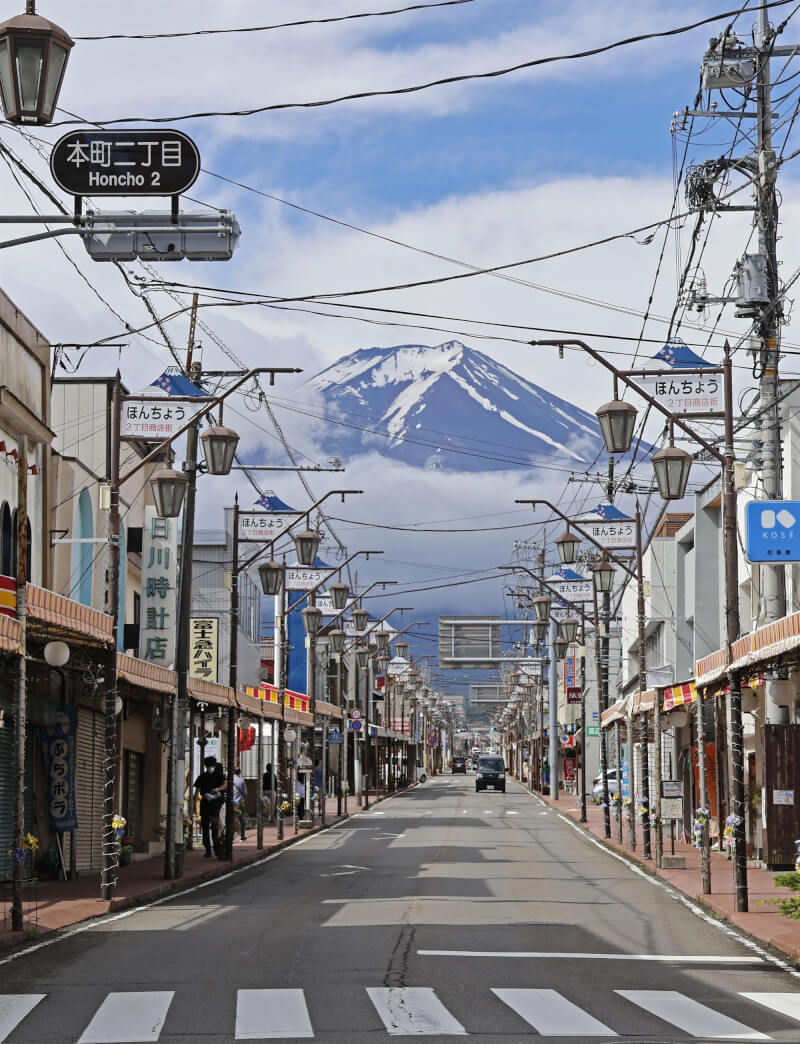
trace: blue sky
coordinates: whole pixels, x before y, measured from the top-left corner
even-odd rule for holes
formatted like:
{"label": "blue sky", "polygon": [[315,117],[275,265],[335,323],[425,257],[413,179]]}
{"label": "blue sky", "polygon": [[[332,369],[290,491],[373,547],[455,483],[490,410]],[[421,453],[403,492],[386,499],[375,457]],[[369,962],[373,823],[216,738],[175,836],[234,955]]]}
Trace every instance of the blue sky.
{"label": "blue sky", "polygon": [[[315,110],[281,111],[244,118],[218,117],[178,124],[195,138],[207,169],[386,236],[483,267],[556,251],[667,217],[673,196],[671,114],[694,100],[703,52],[719,23],[672,38],[628,46],[597,58],[553,64],[498,80],[476,81],[394,98],[370,99]],[[60,103],[89,120],[151,116],[324,98],[361,90],[405,86],[444,76],[484,71],[687,23],[728,7],[723,3],[656,0],[478,0],[459,6],[333,25],[180,40],[76,42]],[[508,331],[466,324],[469,318],[636,337],[652,286],[664,237],[660,233],[649,246],[630,239],[517,270],[530,286],[486,276],[436,287],[374,295],[361,303],[455,316],[441,333],[259,308],[203,311],[211,333],[202,332],[204,366],[215,369],[230,362],[213,338],[222,338],[244,361],[303,366],[303,378],[278,383],[275,399],[304,399],[304,379],[346,353],[375,344],[438,343],[456,335],[558,395],[593,411],[609,391],[583,359],[565,359],[502,339]],[[282,295],[326,293],[450,275],[460,268],[312,217],[202,174],[191,194],[204,202],[235,210],[244,231],[238,253],[225,265],[156,265],[159,278]],[[114,335],[149,321],[148,313],[114,268],[91,263],[79,243],[62,241],[0,251],[1,285],[52,341],[89,341]],[[126,5],[92,0],[40,0],[39,9],[75,35],[266,24],[296,18],[386,9],[387,0],[191,0],[142,0]],[[521,475],[487,478],[478,489],[453,476],[412,475],[373,457],[352,463],[347,480],[368,490],[350,517],[407,521],[495,513],[500,523],[517,519],[513,499],[530,493]],[[429,544],[386,537],[387,559],[403,563],[414,579],[508,561],[509,535],[490,546],[478,537]],[[173,361],[157,331],[130,335],[121,357],[104,349],[88,353],[80,373],[107,373],[119,363],[129,388],[142,388]],[[748,214],[716,220],[701,261],[711,293],[720,292],[749,235]],[[667,244],[645,334],[658,342],[676,300],[675,244]],[[48,185],[47,150],[65,128],[44,129],[32,139],[4,126],[0,136]],[[782,255],[787,276],[798,265],[793,249],[800,223],[792,164],[782,172]],[[265,419],[241,409],[237,418],[250,459],[278,457],[277,443]],[[730,127],[720,123],[695,140],[689,160],[719,155],[730,145]],[[314,425],[279,412],[293,445],[318,460]],[[0,182],[7,212],[30,213],[30,203],[0,163]],[[712,319],[691,313],[680,328],[688,341],[704,342]],[[154,289],[151,301],[162,316],[189,302]],[[185,345],[188,320],[184,311],[164,324],[177,346]],[[745,329],[727,312],[709,351]],[[295,505],[308,499],[296,479],[286,478],[279,491]],[[102,206],[150,208],[150,201],[106,200]],[[608,347],[618,362],[630,357],[631,341]],[[210,508],[233,496],[233,485],[215,489]],[[562,495],[565,475],[554,484],[542,477],[543,492]],[[755,15],[746,12],[735,27],[748,35]],[[783,119],[797,102],[795,95],[779,106]],[[690,229],[686,224],[679,245],[685,259]],[[800,38],[800,25],[789,24],[785,39]],[[53,206],[34,188],[34,198],[46,212]],[[496,334],[497,340],[478,340],[470,330]],[[785,364],[785,375],[800,370],[794,356]],[[4,3],[4,17],[16,13],[17,2]],[[477,605],[481,584],[466,589]],[[131,276],[152,279],[134,263]]]}

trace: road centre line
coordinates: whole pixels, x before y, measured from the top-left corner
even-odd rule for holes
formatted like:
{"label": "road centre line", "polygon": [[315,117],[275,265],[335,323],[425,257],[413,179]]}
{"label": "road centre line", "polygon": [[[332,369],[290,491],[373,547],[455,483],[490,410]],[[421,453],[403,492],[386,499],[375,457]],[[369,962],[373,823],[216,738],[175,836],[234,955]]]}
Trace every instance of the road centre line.
{"label": "road centre line", "polygon": [[762,957],[745,957],[726,955],[663,955],[599,953],[532,951],[473,951],[451,950],[421,950],[416,951],[419,956],[475,957],[482,958],[573,959],[676,963],[699,964],[727,964],[748,965],[765,963]]}

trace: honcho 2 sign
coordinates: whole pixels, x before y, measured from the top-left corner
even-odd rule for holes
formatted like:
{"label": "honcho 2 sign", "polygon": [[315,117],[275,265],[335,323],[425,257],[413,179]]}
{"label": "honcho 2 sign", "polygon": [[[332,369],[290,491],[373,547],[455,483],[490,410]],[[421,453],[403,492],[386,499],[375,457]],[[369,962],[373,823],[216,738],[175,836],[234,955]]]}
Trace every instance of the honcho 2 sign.
{"label": "honcho 2 sign", "polygon": [[189,189],[200,172],[200,155],[195,143],[179,130],[80,130],[68,133],[57,142],[51,153],[50,165],[52,176],[61,189],[74,196],[129,195],[176,196]]}

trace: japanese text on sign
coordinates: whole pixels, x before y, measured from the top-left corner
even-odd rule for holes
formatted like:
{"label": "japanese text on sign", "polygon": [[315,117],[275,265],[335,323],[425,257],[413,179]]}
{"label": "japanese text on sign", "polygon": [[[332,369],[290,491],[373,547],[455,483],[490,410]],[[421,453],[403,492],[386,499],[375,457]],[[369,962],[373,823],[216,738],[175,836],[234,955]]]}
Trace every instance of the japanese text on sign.
{"label": "japanese text on sign", "polygon": [[635,546],[636,538],[636,529],[634,520],[617,520],[605,522],[591,522],[584,525],[591,538],[604,548],[631,548]]}
{"label": "japanese text on sign", "polygon": [[653,376],[637,380],[639,385],[669,411],[689,414],[722,411],[724,407],[722,388],[722,382],[718,375],[692,374],[682,375],[676,372],[658,376]]}
{"label": "japanese text on sign", "polygon": [[240,541],[270,540],[278,536],[290,525],[298,519],[300,512],[239,511],[239,518],[238,533]]}
{"label": "japanese text on sign", "polygon": [[177,577],[177,521],[156,515],[154,506],[146,506],[145,511],[142,548],[142,591],[139,657],[166,667],[171,667],[175,658],[176,591]]}
{"label": "japanese text on sign", "polygon": [[217,617],[207,617],[203,618],[190,618],[189,654],[190,658],[189,672],[190,676],[213,682],[218,682],[218,630],[219,622]]}
{"label": "japanese text on sign", "polygon": [[162,402],[142,399],[140,400],[128,400],[124,403],[121,430],[122,438],[163,439],[171,437],[191,418],[194,410],[181,403],[172,403],[168,398]]}
{"label": "japanese text on sign", "polygon": [[56,720],[54,725],[40,728],[40,739],[47,794],[48,818],[51,826],[56,832],[74,831],[78,826],[75,789],[76,708],[60,704],[56,709]]}

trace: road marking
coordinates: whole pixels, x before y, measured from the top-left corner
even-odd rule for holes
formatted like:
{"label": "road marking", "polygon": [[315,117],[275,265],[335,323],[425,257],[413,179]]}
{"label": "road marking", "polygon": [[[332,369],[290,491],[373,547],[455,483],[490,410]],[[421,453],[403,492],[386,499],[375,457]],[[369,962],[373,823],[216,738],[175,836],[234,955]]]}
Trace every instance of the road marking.
{"label": "road marking", "polygon": [[492,992],[502,1001],[510,1007],[540,1034],[544,1036],[600,1036],[613,1037],[618,1035],[602,1023],[552,989],[539,989],[493,988]]}
{"label": "road marking", "polygon": [[465,1029],[450,1013],[436,996],[432,987],[404,987],[400,988],[368,988],[367,992],[387,1030],[390,1035],[466,1035]]}
{"label": "road marking", "polygon": [[5,1041],[11,1032],[44,998],[47,994],[28,994],[26,995],[0,995],[0,1042]]}
{"label": "road marking", "polygon": [[790,1018],[800,1021],[800,993],[755,993],[745,992],[739,994],[744,998],[767,1007],[772,1011],[776,1011]]}
{"label": "road marking", "polygon": [[769,1040],[769,1037],[676,991],[644,990],[615,990],[616,993],[661,1019],[695,1036],[726,1041],[739,1040]]}
{"label": "road marking", "polygon": [[108,994],[86,1029],[79,1039],[78,1044],[135,1044],[158,1041],[166,1016],[174,995],[174,990],[153,992],[112,992]]}
{"label": "road marking", "polygon": [[[745,957],[726,955],[655,955],[633,954],[527,951],[472,951],[450,950],[417,950],[417,955],[424,956],[475,957],[482,958],[518,958],[539,959],[543,958],[654,962],[700,964],[731,964],[748,965],[765,963],[761,957]],[[324,902],[342,902],[337,900],[324,900]]]}
{"label": "road marking", "polygon": [[506,813],[508,815],[517,815],[518,813],[517,811],[509,810],[507,810]]}
{"label": "road marking", "polygon": [[235,1040],[248,1039],[310,1038],[314,1035],[302,989],[242,989],[237,991],[237,1002],[235,1032]]}

